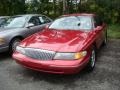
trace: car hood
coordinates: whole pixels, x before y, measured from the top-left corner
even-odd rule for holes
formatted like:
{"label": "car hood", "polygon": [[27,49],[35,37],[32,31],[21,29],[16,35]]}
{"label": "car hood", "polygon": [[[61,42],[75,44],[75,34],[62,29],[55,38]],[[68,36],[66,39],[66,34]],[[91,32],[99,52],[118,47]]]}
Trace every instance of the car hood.
{"label": "car hood", "polygon": [[51,29],[53,30],[44,30],[41,32],[35,34],[29,37],[22,41],[21,45],[19,46],[30,48],[36,48],[48,50],[59,52],[76,52],[78,49],[79,47],[79,51],[81,47],[81,50],[84,45],[84,41],[85,42],[89,35],[89,33],[87,32],[68,30],[55,30]]}
{"label": "car hood", "polygon": [[[17,29],[19,28],[0,28],[0,35],[8,33],[13,32]],[[9,31],[8,32],[8,30],[9,30]]]}

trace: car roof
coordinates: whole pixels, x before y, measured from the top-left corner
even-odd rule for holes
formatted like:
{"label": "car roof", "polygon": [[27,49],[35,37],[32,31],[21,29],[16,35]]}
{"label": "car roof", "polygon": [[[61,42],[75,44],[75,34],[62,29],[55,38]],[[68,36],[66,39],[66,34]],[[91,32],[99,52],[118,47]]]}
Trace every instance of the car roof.
{"label": "car roof", "polygon": [[0,16],[0,18],[8,18],[10,16]]}
{"label": "car roof", "polygon": [[34,16],[39,16],[43,14],[23,14],[21,15],[16,15],[12,17],[20,16],[25,17],[31,16],[29,17]]}
{"label": "car roof", "polygon": [[95,16],[95,14],[89,13],[74,13],[76,14],[72,14],[62,15],[62,17],[75,16]]}

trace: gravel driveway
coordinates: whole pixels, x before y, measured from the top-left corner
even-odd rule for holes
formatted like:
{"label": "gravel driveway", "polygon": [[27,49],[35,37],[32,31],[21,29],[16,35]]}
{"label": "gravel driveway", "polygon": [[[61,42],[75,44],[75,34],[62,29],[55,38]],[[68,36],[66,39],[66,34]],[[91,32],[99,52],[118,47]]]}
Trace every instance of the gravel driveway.
{"label": "gravel driveway", "polygon": [[29,70],[24,68],[17,64],[11,59],[9,55],[5,55],[8,53],[4,53],[0,54],[0,90],[120,90],[120,40],[109,40],[108,45],[104,47],[102,47],[98,54],[98,59],[96,65],[96,67],[93,72],[88,72],[85,70],[83,70],[79,73],[75,75],[57,75],[47,74]]}

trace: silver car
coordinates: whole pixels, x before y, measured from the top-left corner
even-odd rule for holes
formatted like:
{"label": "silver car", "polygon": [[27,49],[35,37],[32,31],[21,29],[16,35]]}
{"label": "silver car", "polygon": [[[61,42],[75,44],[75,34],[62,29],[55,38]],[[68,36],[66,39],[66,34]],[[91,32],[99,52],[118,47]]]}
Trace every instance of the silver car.
{"label": "silver car", "polygon": [[8,51],[9,50],[11,52],[13,52],[18,44],[19,44],[20,41],[26,37],[30,36],[31,35],[44,29],[46,25],[51,23],[53,21],[50,18],[44,15],[33,14],[30,14],[26,15],[19,15],[10,17],[1,27],[3,28],[0,28],[0,52]]}

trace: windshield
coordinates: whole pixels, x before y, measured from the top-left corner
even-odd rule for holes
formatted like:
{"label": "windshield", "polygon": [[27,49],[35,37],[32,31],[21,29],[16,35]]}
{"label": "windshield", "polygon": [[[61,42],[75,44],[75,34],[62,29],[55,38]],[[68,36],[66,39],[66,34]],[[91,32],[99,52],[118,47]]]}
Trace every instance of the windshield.
{"label": "windshield", "polygon": [[88,30],[92,29],[92,26],[91,17],[87,16],[71,16],[69,17],[63,17],[56,20],[51,24],[49,28],[52,29],[56,29],[69,30]]}
{"label": "windshield", "polygon": [[2,27],[9,28],[19,28],[24,26],[25,24],[25,17],[18,16],[16,17],[12,17],[7,20],[2,26]]}

